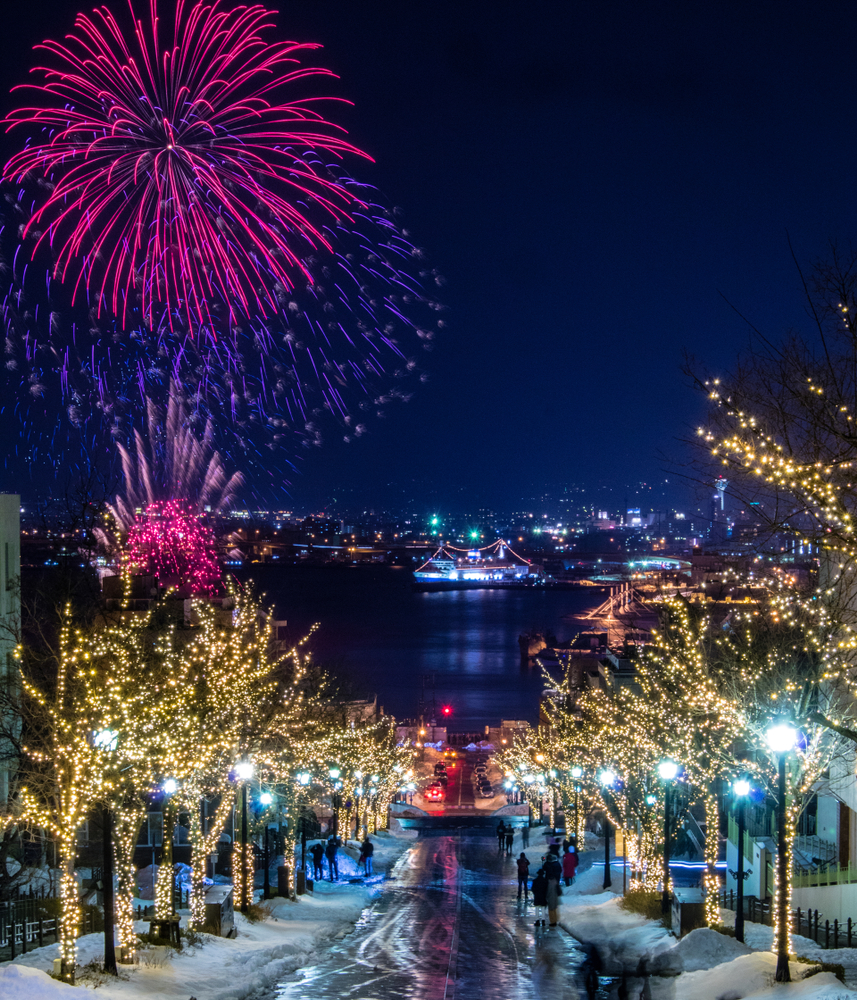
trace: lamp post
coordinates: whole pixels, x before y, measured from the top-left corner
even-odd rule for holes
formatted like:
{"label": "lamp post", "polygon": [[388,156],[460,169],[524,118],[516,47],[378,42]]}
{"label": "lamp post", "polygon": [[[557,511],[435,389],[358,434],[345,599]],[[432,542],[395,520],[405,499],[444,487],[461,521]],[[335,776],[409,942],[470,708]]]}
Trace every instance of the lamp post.
{"label": "lamp post", "polygon": [[574,800],[574,832],[576,849],[579,850],[578,840],[579,834],[579,795],[580,789],[579,780],[582,776],[584,770],[579,766],[574,766],[571,770],[571,775],[575,781],[574,788],[575,797]]}
{"label": "lamp post", "polygon": [[786,722],[778,722],[771,725],[764,735],[770,749],[777,755],[778,770],[777,821],[778,832],[777,857],[777,964],[775,976],[775,982],[790,982],[790,973],[788,959],[789,933],[788,922],[788,884],[789,876],[786,853],[786,775],[785,771],[786,755],[795,748],[798,734],[794,727]]}
{"label": "lamp post", "polygon": [[737,863],[735,872],[732,873],[737,883],[737,904],[735,924],[735,937],[737,941],[744,943],[744,882],[749,873],[744,870],[745,801],[751,790],[750,782],[745,779],[738,779],[733,784],[738,826]]}
{"label": "lamp post", "polygon": [[[173,866],[173,840],[174,834],[172,804],[172,797],[178,789],[178,782],[173,777],[167,777],[161,786],[165,796],[163,829],[162,836],[162,847],[161,868],[169,871],[169,902],[168,911],[170,916],[174,915],[175,909],[174,877]],[[159,887],[155,894],[164,900]],[[158,879],[158,888],[161,884],[161,875],[159,870]]]}
{"label": "lamp post", "polygon": [[331,765],[328,770],[329,775],[333,784],[333,789],[331,797],[332,813],[332,832],[334,836],[338,836],[339,832],[339,810],[341,806],[341,795],[337,792],[338,782],[341,772],[340,768],[335,765]]}
{"label": "lamp post", "polygon": [[670,869],[670,840],[671,784],[678,772],[678,766],[673,760],[664,760],[658,764],[658,773],[664,784],[664,834],[663,869],[662,903],[661,905],[662,913],[669,925],[671,923],[670,912],[670,891],[669,887]]}
{"label": "lamp post", "polygon": [[[610,861],[610,823],[605,806],[605,820],[604,829],[605,851],[604,873],[603,886],[605,890],[612,887],[612,881]],[[600,783],[605,790],[613,786],[616,780],[616,775],[612,770],[604,769],[599,776]]]}
{"label": "lamp post", "polygon": [[[270,896],[270,873],[269,869],[270,865],[269,848],[269,829],[267,819],[265,819],[264,826],[264,839],[263,843],[264,851],[264,869],[263,898],[267,900]],[[270,792],[265,792],[260,795],[260,804],[266,807],[271,805],[273,801],[273,797]]]}
{"label": "lamp post", "polygon": [[[248,842],[248,822],[247,783],[252,779],[254,772],[254,766],[251,761],[245,760],[237,763],[234,770],[238,778],[242,781],[241,796],[242,813],[241,818],[241,887],[240,910],[243,914],[247,914],[249,907],[247,850]],[[254,873],[251,868],[251,879]]]}

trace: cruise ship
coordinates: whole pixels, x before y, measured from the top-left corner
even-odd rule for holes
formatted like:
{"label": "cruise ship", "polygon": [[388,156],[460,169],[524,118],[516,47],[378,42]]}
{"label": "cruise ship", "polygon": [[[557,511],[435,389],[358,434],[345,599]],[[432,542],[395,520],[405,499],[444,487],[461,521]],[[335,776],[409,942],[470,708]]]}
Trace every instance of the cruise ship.
{"label": "cruise ship", "polygon": [[481,549],[462,549],[449,545],[443,545],[421,566],[414,573],[415,587],[422,590],[431,589],[454,589],[541,585],[550,582],[542,567],[518,556],[503,539]]}

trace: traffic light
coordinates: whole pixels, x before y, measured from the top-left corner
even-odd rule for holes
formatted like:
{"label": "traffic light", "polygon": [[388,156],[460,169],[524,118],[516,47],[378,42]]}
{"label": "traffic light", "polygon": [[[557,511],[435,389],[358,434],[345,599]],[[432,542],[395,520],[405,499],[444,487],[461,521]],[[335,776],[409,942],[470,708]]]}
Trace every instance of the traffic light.
{"label": "traffic light", "polygon": [[447,705],[443,706],[442,711],[444,716],[448,716],[452,714],[452,710],[451,706]]}

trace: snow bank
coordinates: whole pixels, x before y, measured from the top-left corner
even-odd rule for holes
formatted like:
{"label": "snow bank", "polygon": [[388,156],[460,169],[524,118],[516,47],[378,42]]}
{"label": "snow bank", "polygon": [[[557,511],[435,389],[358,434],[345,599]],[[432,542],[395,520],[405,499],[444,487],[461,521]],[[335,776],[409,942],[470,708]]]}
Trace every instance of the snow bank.
{"label": "snow bank", "polygon": [[742,956],[750,954],[751,950],[747,945],[709,928],[700,928],[691,932],[677,942],[675,946],[655,956],[649,965],[649,972],[660,975],[669,974],[676,975],[683,972],[692,972],[709,969]]}
{"label": "snow bank", "polygon": [[[770,952],[758,952],[739,957],[705,970],[682,973],[675,982],[674,1000],[740,1000],[749,997],[759,1000],[766,998],[782,1000],[857,1000],[857,993],[847,988],[831,973],[821,973],[790,984],[775,984],[776,956]],[[795,981],[807,971],[808,967],[792,962],[789,969]]]}
{"label": "snow bank", "polygon": [[37,969],[25,967],[14,963],[5,963],[0,966],[0,996],[22,1000],[55,1000],[59,997],[68,998],[70,994],[79,994],[75,987],[55,981],[47,973]]}

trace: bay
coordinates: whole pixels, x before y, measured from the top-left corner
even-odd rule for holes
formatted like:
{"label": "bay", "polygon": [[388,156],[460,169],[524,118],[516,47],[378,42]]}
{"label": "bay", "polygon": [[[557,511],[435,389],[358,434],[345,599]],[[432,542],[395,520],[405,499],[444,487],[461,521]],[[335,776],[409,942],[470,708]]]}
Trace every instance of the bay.
{"label": "bay", "polygon": [[274,607],[278,618],[287,620],[289,640],[295,643],[317,622],[321,625],[309,643],[315,661],[335,664],[363,692],[376,694],[385,711],[403,719],[418,715],[423,675],[434,675],[438,706],[447,704],[453,709],[448,723],[452,730],[475,732],[506,718],[537,722],[542,680],[539,668],[522,667],[517,640],[522,631],[551,632],[561,641],[574,637],[582,626],[563,617],[581,613],[604,599],[600,591],[537,588],[414,592],[410,573],[398,567],[321,565],[256,565],[235,573],[239,581],[253,580]]}

